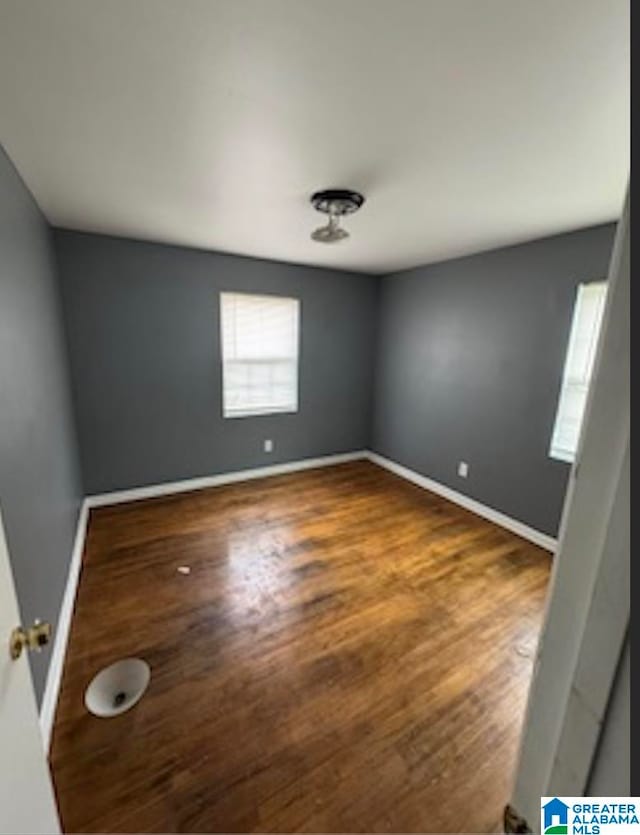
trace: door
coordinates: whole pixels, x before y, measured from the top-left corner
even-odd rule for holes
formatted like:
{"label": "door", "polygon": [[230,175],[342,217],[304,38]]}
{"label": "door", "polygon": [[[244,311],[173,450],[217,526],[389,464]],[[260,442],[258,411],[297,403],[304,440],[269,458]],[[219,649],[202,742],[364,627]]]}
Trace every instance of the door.
{"label": "door", "polygon": [[48,766],[43,747],[26,649],[14,661],[10,654],[10,635],[20,622],[1,513],[0,511],[0,835],[28,833],[60,833],[60,828]]}
{"label": "door", "polygon": [[[609,287],[598,352],[575,463],[571,472],[547,604],[547,610],[530,688],[512,800],[516,812],[527,821],[534,832],[540,832],[540,797],[584,796],[589,786],[590,772],[600,754],[599,742],[603,721],[607,721],[608,702],[629,623],[630,519],[630,495],[629,476],[630,444],[630,199],[628,195],[617,232],[609,270]],[[629,771],[620,748],[615,763],[621,778]],[[623,797],[629,786],[628,778],[615,794]]]}

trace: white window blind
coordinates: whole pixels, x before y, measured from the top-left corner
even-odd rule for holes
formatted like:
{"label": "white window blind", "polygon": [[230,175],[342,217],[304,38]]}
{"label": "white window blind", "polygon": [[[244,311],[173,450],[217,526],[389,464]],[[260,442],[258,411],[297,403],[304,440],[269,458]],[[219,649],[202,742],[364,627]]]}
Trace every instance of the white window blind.
{"label": "white window blind", "polygon": [[606,296],[606,282],[595,282],[580,285],[578,290],[564,370],[562,386],[553,433],[550,452],[551,457],[573,463],[577,449],[589,386],[593,370]]}
{"label": "white window blind", "polygon": [[293,298],[235,293],[220,293],[222,362],[223,366],[223,417],[236,417],[298,411],[298,387],[299,301]]}

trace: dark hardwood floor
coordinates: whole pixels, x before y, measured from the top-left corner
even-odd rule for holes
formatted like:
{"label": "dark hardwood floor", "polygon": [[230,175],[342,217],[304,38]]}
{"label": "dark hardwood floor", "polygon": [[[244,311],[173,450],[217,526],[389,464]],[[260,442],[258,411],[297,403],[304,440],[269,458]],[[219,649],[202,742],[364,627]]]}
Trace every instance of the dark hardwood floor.
{"label": "dark hardwood floor", "polygon": [[[316,832],[497,832],[509,791],[550,568],[550,555],[532,544],[367,462],[354,463],[92,511],[50,759],[64,827],[69,832],[203,832],[207,831]],[[131,711],[113,719],[94,718],[83,708],[83,690],[100,667],[126,656],[141,656],[152,666],[149,692]],[[176,571],[181,564],[192,567],[188,576]]]}

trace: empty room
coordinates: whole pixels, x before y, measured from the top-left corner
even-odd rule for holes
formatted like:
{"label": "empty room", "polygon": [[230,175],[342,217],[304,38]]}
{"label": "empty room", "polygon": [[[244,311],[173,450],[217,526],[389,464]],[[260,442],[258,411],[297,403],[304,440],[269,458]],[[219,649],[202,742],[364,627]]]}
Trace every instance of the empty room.
{"label": "empty room", "polygon": [[119,832],[563,832],[562,797],[632,796],[629,772],[629,5],[623,0],[234,0],[0,0],[0,627],[0,833]]}

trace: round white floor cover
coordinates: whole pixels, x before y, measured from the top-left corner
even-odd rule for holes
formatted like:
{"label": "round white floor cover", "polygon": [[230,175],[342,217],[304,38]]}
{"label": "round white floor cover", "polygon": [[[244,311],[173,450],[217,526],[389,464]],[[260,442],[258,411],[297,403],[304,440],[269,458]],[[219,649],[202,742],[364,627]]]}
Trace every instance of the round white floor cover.
{"label": "round white floor cover", "polygon": [[150,667],[145,661],[135,658],[127,658],[114,663],[100,671],[91,681],[85,692],[85,704],[90,713],[100,717],[110,717],[118,715],[128,710],[138,702],[144,693],[150,681]]}

